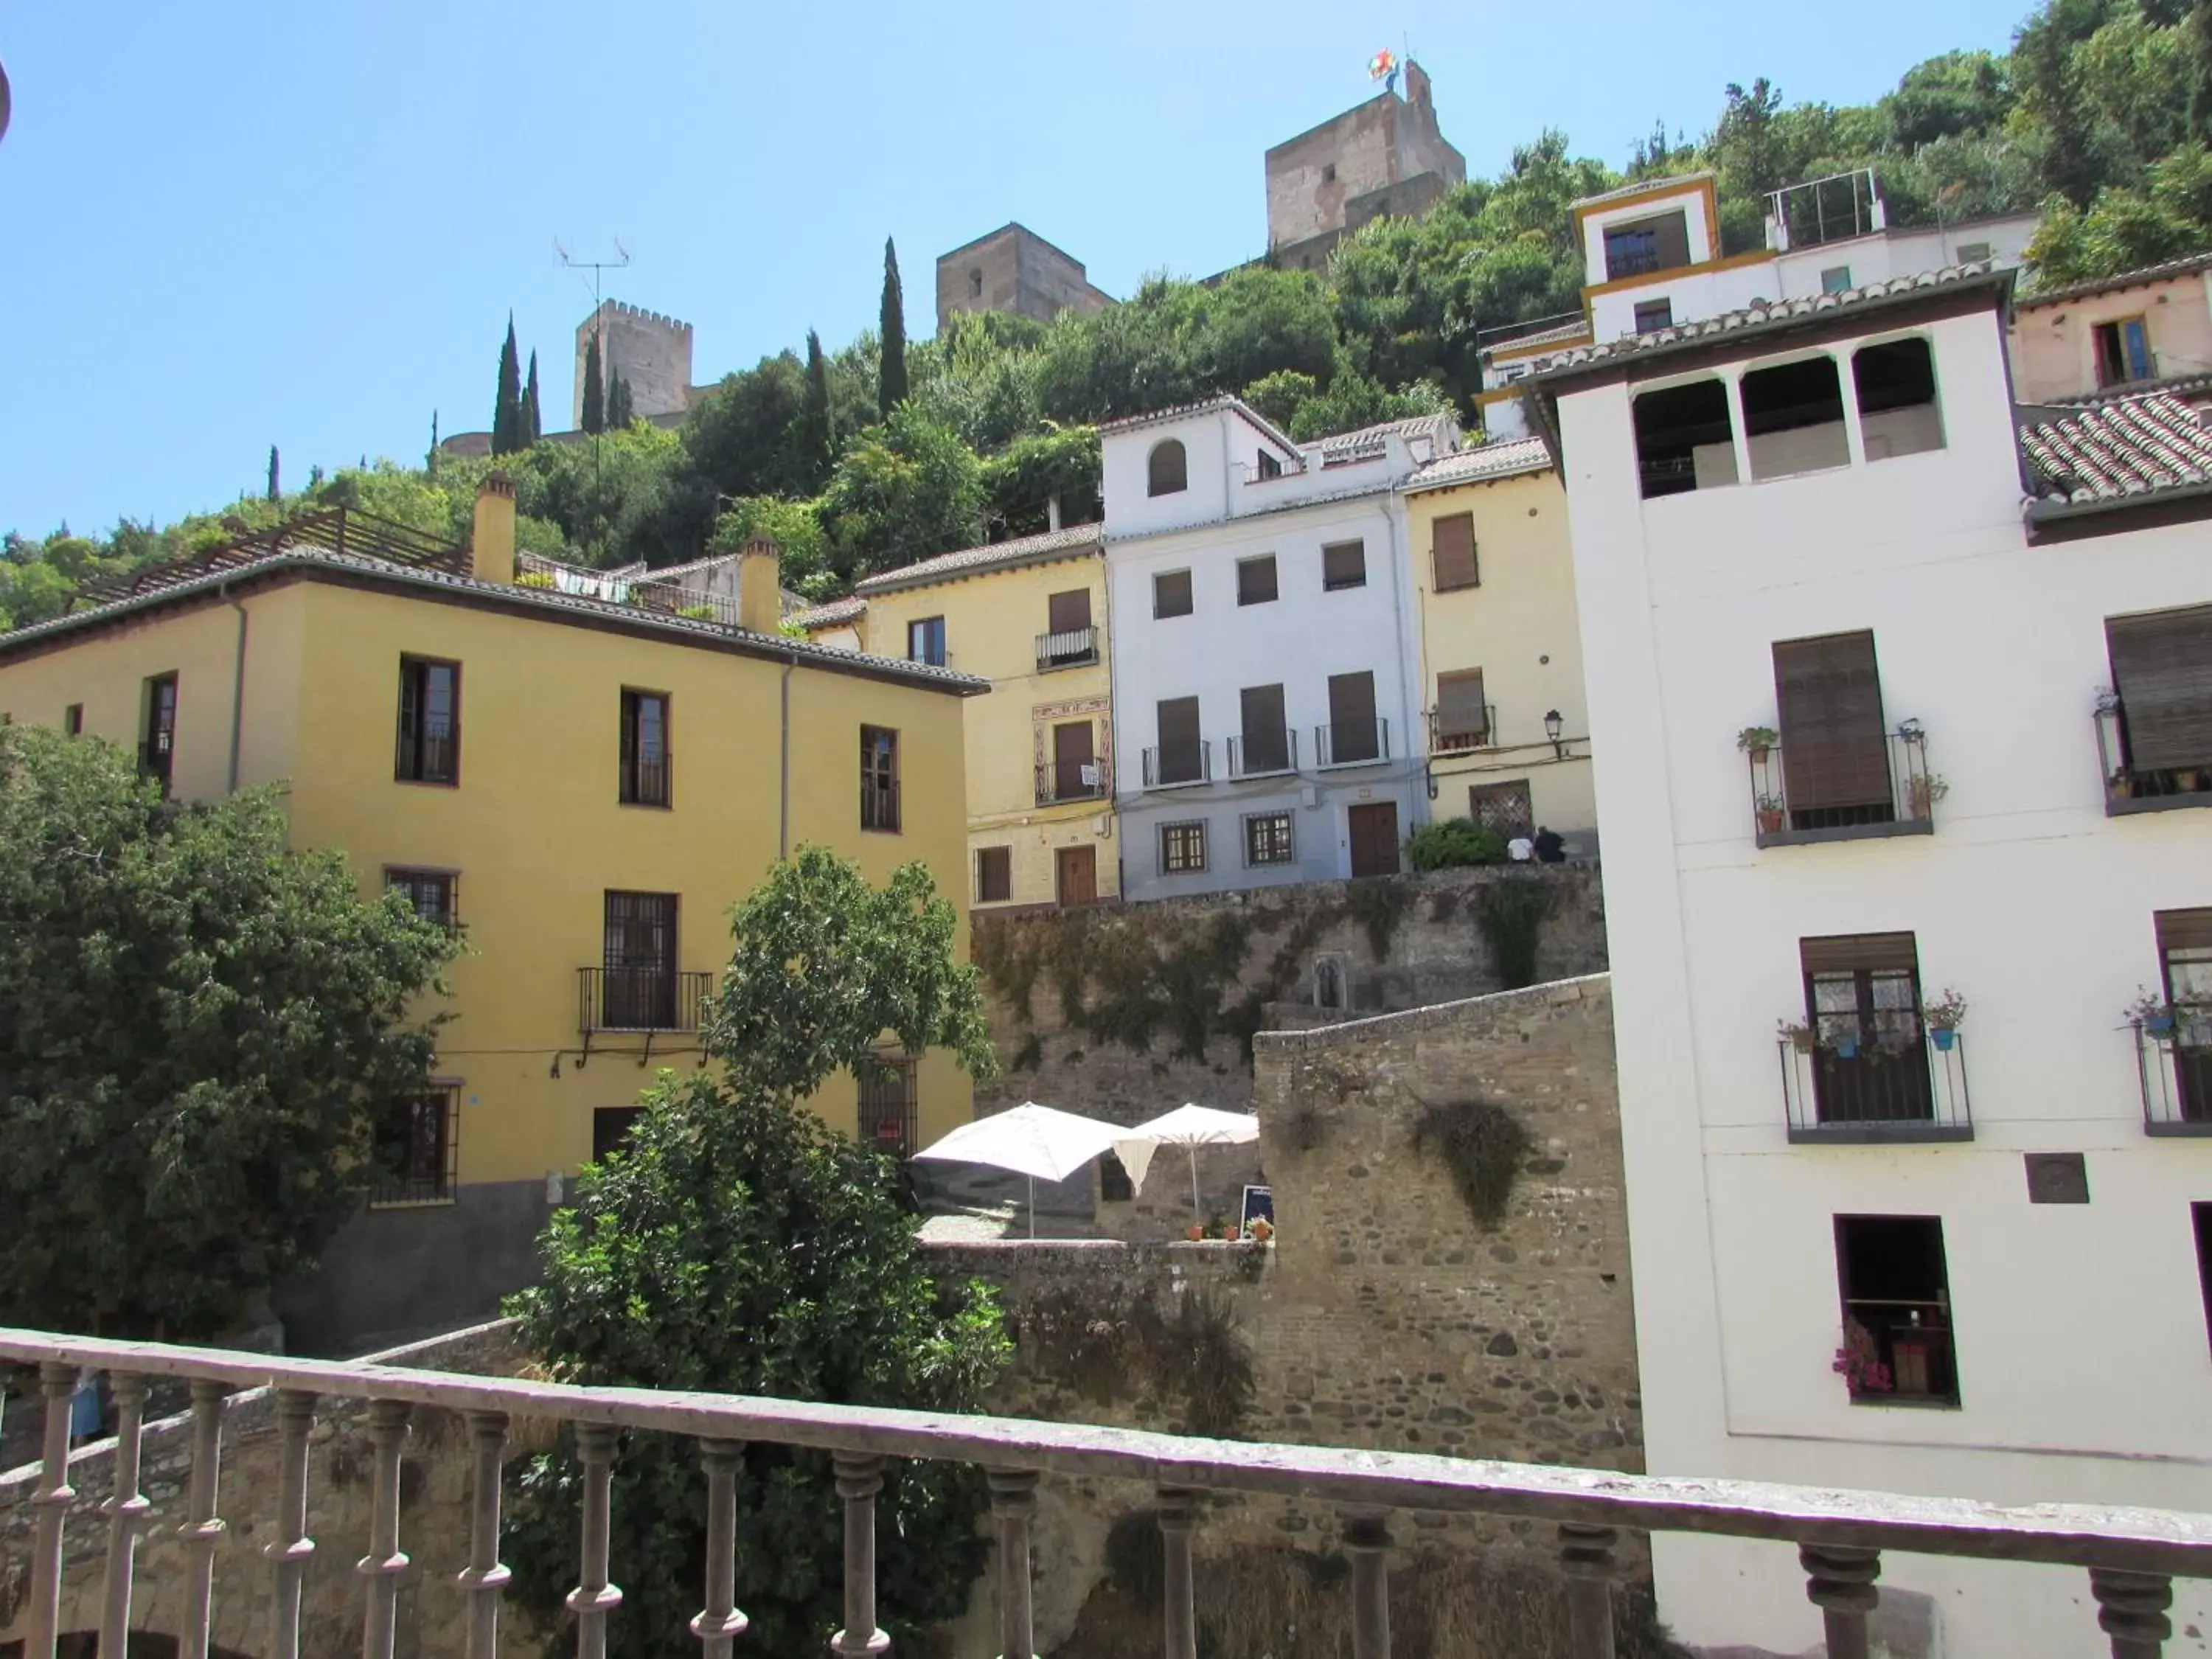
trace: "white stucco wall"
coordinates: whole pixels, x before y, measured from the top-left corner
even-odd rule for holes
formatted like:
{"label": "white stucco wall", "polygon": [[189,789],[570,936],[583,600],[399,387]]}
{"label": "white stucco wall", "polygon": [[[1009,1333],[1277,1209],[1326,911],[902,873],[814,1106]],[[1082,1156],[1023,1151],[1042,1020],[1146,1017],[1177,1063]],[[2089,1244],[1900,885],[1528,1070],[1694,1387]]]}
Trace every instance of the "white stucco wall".
{"label": "white stucco wall", "polygon": [[1702,263],[1717,256],[1719,250],[1718,229],[1708,216],[1707,181],[1698,181],[1674,192],[1593,210],[1583,217],[1581,224],[1585,259],[1586,283],[1597,284],[1607,281],[1604,236],[1609,228],[1680,210],[1684,212],[1689,255],[1692,263]]}
{"label": "white stucco wall", "polygon": [[[2212,1360],[2188,1206],[2212,1199],[2212,1141],[2147,1139],[2123,1003],[2156,975],[2152,912],[2212,903],[2212,822],[2201,811],[2105,817],[2090,709],[2109,677],[2102,625],[2107,615],[2212,601],[2212,535],[2197,525],[2034,548],[2023,537],[2000,320],[1987,313],[1931,324],[1948,449],[1867,463],[1854,423],[1849,467],[1644,501],[1638,495],[1627,385],[1570,393],[1559,404],[1603,842],[1646,1441],[1651,1470],[1982,1497],[2205,1507],[2212,1499]],[[1773,1026],[1803,1012],[1796,944],[1804,936],[1893,929],[1915,933],[1925,991],[1962,991],[1975,1138],[1969,1145],[1856,1147],[1788,1144]],[[1874,630],[1886,721],[1923,720],[1930,765],[1950,783],[1933,836],[1758,850],[1739,728],[1775,722],[1771,643],[1857,628]],[[1829,1365],[1841,1328],[1832,1218],[1852,1212],[1942,1218],[1963,1405],[1957,1410],[1853,1406]],[[1945,1655],[2062,1656],[2100,1651],[2085,1575],[1890,1558],[1881,1582],[1936,1596]],[[1684,1641],[1803,1651],[1820,1632],[1789,1551],[1665,1538],[1656,1550],[1662,1615]],[[2082,1152],[2093,1201],[2084,1207],[2028,1204],[2023,1152]],[[2205,1586],[2177,1582],[2174,1626],[2212,1626]]]}
{"label": "white stucco wall", "polygon": [[1607,341],[1635,333],[1636,307],[1663,298],[1669,300],[1675,323],[1706,319],[1778,297],[1779,281],[1772,259],[1714,269],[1686,268],[1628,288],[1594,295],[1589,302],[1596,341]]}

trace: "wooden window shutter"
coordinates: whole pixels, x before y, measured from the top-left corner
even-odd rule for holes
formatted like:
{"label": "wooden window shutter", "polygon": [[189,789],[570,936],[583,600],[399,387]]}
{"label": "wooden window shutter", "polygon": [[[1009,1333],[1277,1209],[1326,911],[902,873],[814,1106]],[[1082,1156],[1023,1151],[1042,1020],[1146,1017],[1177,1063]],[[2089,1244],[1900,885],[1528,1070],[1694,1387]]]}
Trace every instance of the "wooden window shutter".
{"label": "wooden window shutter", "polygon": [[1439,732],[1449,736],[1486,732],[1487,726],[1482,672],[1474,670],[1439,674],[1437,681],[1437,710]]}
{"label": "wooden window shutter", "polygon": [[1472,513],[1462,513],[1437,518],[1431,527],[1434,591],[1443,592],[1477,586],[1480,583]]}
{"label": "wooden window shutter", "polygon": [[1240,692],[1242,732],[1248,748],[1265,741],[1279,749],[1285,727],[1284,688],[1280,684],[1243,688]]}
{"label": "wooden window shutter", "polygon": [[1793,812],[1892,805],[1887,744],[1872,633],[1863,632],[1777,643],[1772,647],[1788,805]]}
{"label": "wooden window shutter", "polygon": [[1200,708],[1198,697],[1186,697],[1159,702],[1157,708],[1158,742],[1163,750],[1179,744],[1194,746],[1200,738]]}
{"label": "wooden window shutter", "polygon": [[1916,935],[1910,932],[1832,936],[1801,939],[1800,945],[1802,969],[1807,974],[1865,971],[1917,973]]}
{"label": "wooden window shutter", "polygon": [[1370,671],[1328,677],[1331,726],[1349,730],[1362,728],[1371,730],[1376,724],[1374,678]]}
{"label": "wooden window shutter", "polygon": [[1048,632],[1056,635],[1073,633],[1089,628],[1091,624],[1091,592],[1086,588],[1051,594],[1048,598]]}
{"label": "wooden window shutter", "polygon": [[1188,569],[1157,574],[1154,578],[1154,611],[1156,617],[1164,618],[1189,615],[1193,611],[1192,574]]}
{"label": "wooden window shutter", "polygon": [[2137,769],[2148,770],[2212,764],[2212,605],[2107,620],[2106,629],[2112,670],[2123,710],[2130,762]]}

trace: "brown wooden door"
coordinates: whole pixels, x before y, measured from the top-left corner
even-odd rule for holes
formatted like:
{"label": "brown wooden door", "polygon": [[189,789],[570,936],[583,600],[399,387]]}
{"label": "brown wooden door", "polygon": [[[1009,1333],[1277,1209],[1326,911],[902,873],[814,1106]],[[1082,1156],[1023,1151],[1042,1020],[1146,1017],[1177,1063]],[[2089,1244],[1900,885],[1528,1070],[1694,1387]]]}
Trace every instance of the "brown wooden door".
{"label": "brown wooden door", "polygon": [[1086,845],[1058,848],[1055,856],[1056,898],[1061,907],[1087,906],[1097,901],[1096,848]]}
{"label": "brown wooden door", "polygon": [[1400,868],[1397,809],[1394,801],[1351,805],[1348,816],[1352,877],[1358,878],[1397,873]]}
{"label": "brown wooden door", "polygon": [[1053,728],[1054,764],[1054,800],[1080,799],[1097,793],[1093,724],[1087,721],[1055,725]]}

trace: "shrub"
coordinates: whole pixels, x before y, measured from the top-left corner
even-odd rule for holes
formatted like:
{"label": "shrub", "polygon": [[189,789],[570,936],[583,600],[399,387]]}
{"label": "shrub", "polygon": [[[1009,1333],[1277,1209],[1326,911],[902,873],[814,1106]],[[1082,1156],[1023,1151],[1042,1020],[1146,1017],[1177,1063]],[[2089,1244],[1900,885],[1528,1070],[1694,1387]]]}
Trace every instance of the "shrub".
{"label": "shrub", "polygon": [[1504,840],[1495,831],[1463,817],[1423,824],[1413,831],[1407,842],[1407,857],[1415,869],[1423,871],[1492,865],[1505,861],[1507,851]]}

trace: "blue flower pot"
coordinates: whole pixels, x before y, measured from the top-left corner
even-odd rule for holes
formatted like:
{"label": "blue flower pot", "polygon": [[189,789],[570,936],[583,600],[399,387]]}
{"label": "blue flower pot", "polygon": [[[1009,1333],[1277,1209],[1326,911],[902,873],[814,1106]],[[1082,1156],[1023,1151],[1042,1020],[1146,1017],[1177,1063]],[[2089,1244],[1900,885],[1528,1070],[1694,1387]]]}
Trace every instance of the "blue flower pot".
{"label": "blue flower pot", "polygon": [[2143,1022],[2144,1030],[2154,1036],[2163,1037],[2171,1035],[2174,1028],[2175,1021],[2172,1014],[2158,1014],[2147,1017]]}
{"label": "blue flower pot", "polygon": [[1932,1040],[1936,1049],[1944,1052],[1950,1052],[1955,1044],[1956,1032],[1954,1029],[1946,1028],[1934,1028],[1931,1032]]}
{"label": "blue flower pot", "polygon": [[1859,1044],[1856,1037],[1839,1038],[1834,1045],[1834,1052],[1839,1058],[1849,1060],[1857,1056]]}

